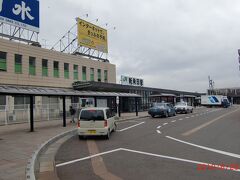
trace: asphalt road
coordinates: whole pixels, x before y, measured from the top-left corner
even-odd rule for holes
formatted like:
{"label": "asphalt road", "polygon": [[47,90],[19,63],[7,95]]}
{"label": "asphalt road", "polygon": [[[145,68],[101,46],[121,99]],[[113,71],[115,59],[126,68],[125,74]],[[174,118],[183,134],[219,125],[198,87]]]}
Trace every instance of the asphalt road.
{"label": "asphalt road", "polygon": [[124,179],[128,180],[135,179],[155,179],[171,180],[175,179],[186,180],[190,179],[213,180],[240,179],[240,106],[235,106],[227,109],[203,108],[195,110],[193,114],[182,114],[169,118],[146,118],[118,123],[118,132],[113,132],[109,141],[99,137],[89,138],[86,140],[79,140],[77,136],[72,138],[62,145],[56,156],[57,174],[61,180],[75,180],[120,179]]}

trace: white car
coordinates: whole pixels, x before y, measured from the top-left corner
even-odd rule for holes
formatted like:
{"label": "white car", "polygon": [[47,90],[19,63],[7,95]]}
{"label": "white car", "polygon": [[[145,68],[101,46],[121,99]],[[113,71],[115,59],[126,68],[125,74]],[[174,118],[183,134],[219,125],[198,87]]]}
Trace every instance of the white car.
{"label": "white car", "polygon": [[116,121],[117,117],[115,115],[109,108],[105,108],[89,107],[90,108],[85,108],[81,110],[79,114],[78,127],[78,131],[79,139],[83,138],[81,137],[92,136],[99,136],[97,135],[105,136],[108,140],[110,137],[111,132],[116,131]]}
{"label": "white car", "polygon": [[175,109],[176,113],[186,113],[187,114],[188,113],[192,113],[193,111],[193,107],[187,104],[189,103],[186,102],[180,102],[175,105]]}

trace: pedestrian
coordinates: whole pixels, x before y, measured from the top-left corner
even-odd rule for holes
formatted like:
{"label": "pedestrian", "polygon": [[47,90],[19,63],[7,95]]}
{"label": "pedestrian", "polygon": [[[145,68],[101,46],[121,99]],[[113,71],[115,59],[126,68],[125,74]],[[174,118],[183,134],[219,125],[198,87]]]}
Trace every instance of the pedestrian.
{"label": "pedestrian", "polygon": [[71,121],[69,122],[74,123],[75,123],[74,117],[75,117],[76,110],[71,106],[70,105],[70,109],[69,109],[71,117]]}
{"label": "pedestrian", "polygon": [[197,105],[197,102],[195,100],[193,104],[194,106],[195,109]]}

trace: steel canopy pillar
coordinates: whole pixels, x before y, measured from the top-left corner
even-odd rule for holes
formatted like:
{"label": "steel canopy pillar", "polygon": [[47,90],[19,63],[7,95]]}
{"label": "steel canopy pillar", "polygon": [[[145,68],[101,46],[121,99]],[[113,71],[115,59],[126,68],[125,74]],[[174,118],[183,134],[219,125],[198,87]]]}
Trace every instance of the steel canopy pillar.
{"label": "steel canopy pillar", "polygon": [[34,96],[32,95],[30,95],[30,132],[34,132]]}
{"label": "steel canopy pillar", "polygon": [[117,107],[118,105],[118,116],[121,117],[121,109],[122,97],[119,97],[119,101]]}
{"label": "steel canopy pillar", "polygon": [[94,97],[94,107],[97,107],[97,99],[98,98]]}
{"label": "steel canopy pillar", "polygon": [[63,100],[63,127],[66,127],[66,96],[62,96]]}
{"label": "steel canopy pillar", "polygon": [[138,102],[136,96],[135,98],[135,106],[136,116],[138,116]]}

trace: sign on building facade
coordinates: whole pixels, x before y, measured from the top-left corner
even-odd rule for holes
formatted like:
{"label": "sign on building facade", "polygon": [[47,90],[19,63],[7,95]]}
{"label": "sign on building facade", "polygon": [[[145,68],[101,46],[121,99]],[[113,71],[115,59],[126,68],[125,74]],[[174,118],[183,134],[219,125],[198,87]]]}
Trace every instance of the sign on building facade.
{"label": "sign on building facade", "polygon": [[39,32],[39,1],[37,0],[0,0],[0,22],[6,23],[11,25],[29,30],[36,32]]}
{"label": "sign on building facade", "polygon": [[121,84],[123,85],[127,85],[140,86],[144,86],[144,82],[143,79],[142,79],[131,77],[126,76],[122,75],[121,78]]}
{"label": "sign on building facade", "polygon": [[108,49],[107,34],[107,30],[93,24],[79,18],[77,18],[78,36],[78,44],[81,46],[87,47],[93,49],[106,53],[108,53]]}

